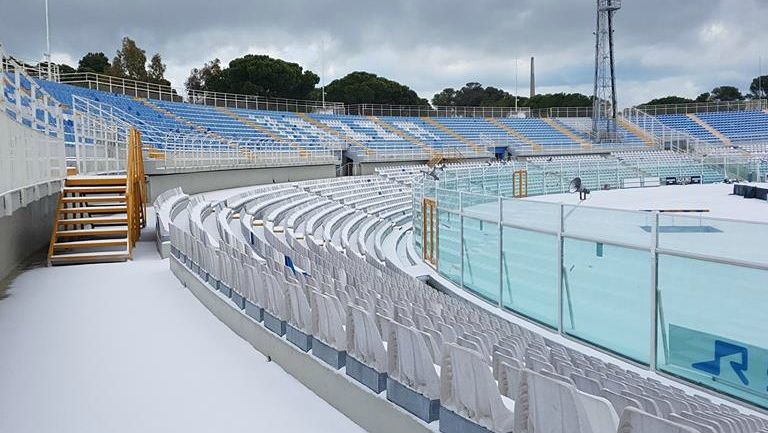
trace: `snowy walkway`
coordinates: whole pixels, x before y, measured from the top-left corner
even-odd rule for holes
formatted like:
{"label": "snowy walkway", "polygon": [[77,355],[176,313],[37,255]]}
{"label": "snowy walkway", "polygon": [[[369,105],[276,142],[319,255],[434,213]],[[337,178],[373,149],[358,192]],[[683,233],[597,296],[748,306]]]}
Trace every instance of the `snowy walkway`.
{"label": "snowy walkway", "polygon": [[360,428],[242,340],[215,318],[170,274],[167,260],[160,260],[151,242],[140,242],[133,262],[34,269],[21,274],[8,289],[8,297],[0,301],[0,432],[28,433],[47,432],[72,433],[133,432],[363,432]]}

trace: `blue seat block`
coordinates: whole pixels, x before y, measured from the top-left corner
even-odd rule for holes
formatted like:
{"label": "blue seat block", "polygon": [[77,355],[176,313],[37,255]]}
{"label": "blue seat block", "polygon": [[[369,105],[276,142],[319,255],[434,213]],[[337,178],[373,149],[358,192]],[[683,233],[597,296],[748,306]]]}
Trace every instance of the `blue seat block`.
{"label": "blue seat block", "polygon": [[429,423],[439,419],[439,415],[440,399],[431,400],[403,385],[390,377],[387,377],[387,399],[399,406],[423,421]]}
{"label": "blue seat block", "polygon": [[440,405],[439,412],[440,425],[439,429],[441,433],[493,433],[486,428],[467,419]]}
{"label": "blue seat block", "polygon": [[236,304],[239,309],[242,310],[244,309],[244,297],[238,293],[234,290],[232,290],[231,293],[231,297],[232,301]]}
{"label": "blue seat block", "polygon": [[281,337],[285,335],[286,331],[286,322],[277,318],[268,312],[269,311],[263,310],[263,320],[265,327],[274,333]]}
{"label": "blue seat block", "polygon": [[345,366],[346,364],[346,351],[339,351],[329,346],[316,338],[313,338],[312,347],[312,354],[319,358],[324,362],[337,370]]}
{"label": "blue seat block", "polygon": [[253,303],[246,299],[244,301],[244,305],[245,313],[254,320],[258,322],[263,322],[263,308]]}
{"label": "blue seat block", "polygon": [[313,338],[311,335],[304,333],[291,325],[286,323],[286,334],[287,340],[303,351],[307,352],[311,351]]}
{"label": "blue seat block", "polygon": [[379,372],[357,360],[357,359],[351,356],[347,356],[346,369],[346,374],[367,387],[377,394],[385,390],[386,390],[387,380],[387,374]]}

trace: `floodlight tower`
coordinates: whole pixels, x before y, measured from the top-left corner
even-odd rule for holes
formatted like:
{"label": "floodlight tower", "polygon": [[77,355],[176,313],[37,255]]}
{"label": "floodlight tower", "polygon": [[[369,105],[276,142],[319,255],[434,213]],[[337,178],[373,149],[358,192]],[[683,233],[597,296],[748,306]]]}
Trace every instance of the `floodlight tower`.
{"label": "floodlight tower", "polygon": [[614,141],[618,139],[616,123],[617,110],[613,32],[613,16],[621,7],[621,0],[596,0],[597,6],[597,24],[596,28],[594,97],[593,104],[593,126],[592,130],[593,138],[596,143]]}

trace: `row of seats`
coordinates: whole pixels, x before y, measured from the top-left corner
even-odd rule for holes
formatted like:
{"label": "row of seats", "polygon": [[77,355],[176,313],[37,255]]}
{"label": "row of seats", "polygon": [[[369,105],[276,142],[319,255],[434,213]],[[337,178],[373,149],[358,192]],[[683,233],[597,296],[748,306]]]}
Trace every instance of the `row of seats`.
{"label": "row of seats", "polygon": [[[711,128],[723,135],[726,139],[735,144],[763,143],[768,142],[768,111],[727,111],[726,112],[698,113],[694,115]],[[655,116],[659,121],[670,128],[685,132],[705,142],[722,144],[720,138],[698,122],[691,116],[683,114],[669,114]]]}
{"label": "row of seats", "polygon": [[[427,422],[438,421],[441,431],[463,431],[471,424],[491,431],[634,432],[756,432],[768,427],[762,418],[743,415],[730,406],[714,404],[709,400],[627,370],[603,358],[597,358],[565,346],[458,299],[446,296],[409,277],[376,252],[391,237],[402,236],[394,229],[384,236],[388,224],[398,225],[399,194],[408,195],[406,185],[382,175],[259,187],[216,204],[193,199],[186,212],[170,225],[174,255],[232,299],[234,306],[288,341],[324,360],[331,368],[342,369],[351,377]],[[365,247],[363,251],[350,248],[355,232]],[[425,403],[426,410],[418,410],[418,402]],[[360,191],[361,197],[354,197],[350,191]],[[367,247],[372,235],[373,249]]]}

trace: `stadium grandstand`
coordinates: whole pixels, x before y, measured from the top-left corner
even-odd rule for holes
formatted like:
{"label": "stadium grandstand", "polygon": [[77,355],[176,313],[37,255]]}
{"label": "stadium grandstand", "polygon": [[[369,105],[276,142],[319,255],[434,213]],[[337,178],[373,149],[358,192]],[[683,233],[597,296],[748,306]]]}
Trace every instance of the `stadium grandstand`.
{"label": "stadium grandstand", "polygon": [[[598,0],[597,63],[611,59],[609,67],[597,67],[593,107],[536,109],[527,108],[360,105],[192,90],[183,95],[169,86],[88,73],[67,74],[33,68],[0,49],[0,278],[10,277],[8,298],[0,300],[0,339],[0,387],[13,392],[0,400],[0,431],[36,431],[62,423],[63,431],[143,429],[133,418],[154,417],[165,431],[218,428],[165,419],[154,412],[206,411],[217,406],[235,420],[220,429],[476,433],[768,433],[768,334],[766,324],[768,265],[768,102],[760,98],[734,103],[707,103],[617,108],[613,80],[613,45],[604,46],[601,37],[614,32],[609,20],[622,4],[615,0]],[[134,342],[147,338],[158,353],[171,346],[180,356],[158,361],[153,353],[128,353]],[[87,421],[89,409],[76,406],[104,398],[120,408]],[[79,372],[58,389],[57,366]],[[203,388],[214,390],[191,406],[182,393],[198,396]],[[204,338],[220,340],[218,345],[183,347]],[[19,416],[3,408],[35,405]],[[60,361],[48,353],[78,353]],[[104,352],[124,362],[100,360]],[[107,284],[122,289],[102,294]],[[42,248],[45,256],[29,263]]]}

